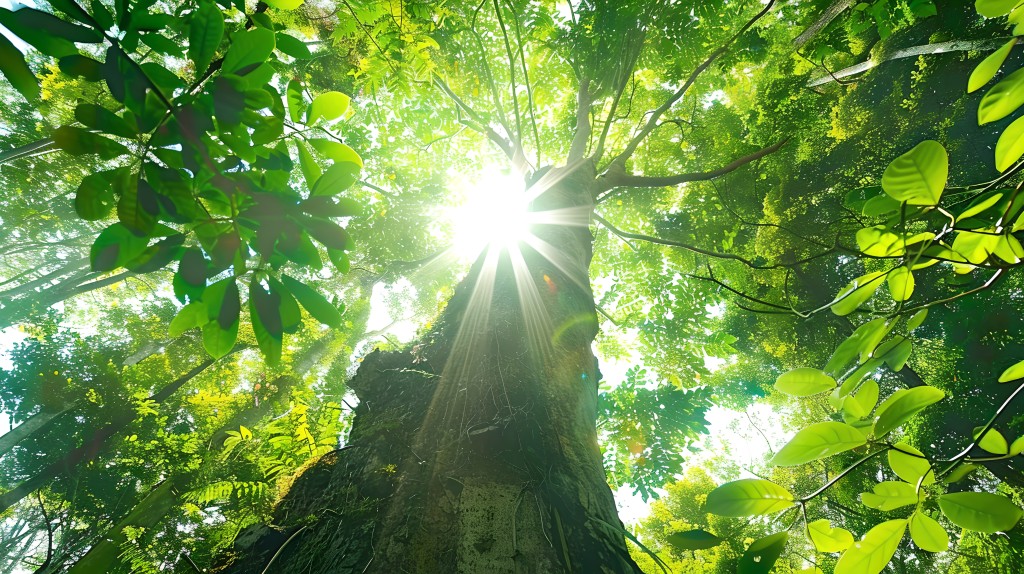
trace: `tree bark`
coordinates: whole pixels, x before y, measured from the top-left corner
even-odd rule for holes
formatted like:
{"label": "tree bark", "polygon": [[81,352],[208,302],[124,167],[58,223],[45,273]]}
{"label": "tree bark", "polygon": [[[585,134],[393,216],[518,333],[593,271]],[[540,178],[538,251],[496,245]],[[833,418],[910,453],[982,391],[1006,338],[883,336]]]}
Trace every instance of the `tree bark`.
{"label": "tree bark", "polygon": [[555,184],[533,202],[533,210],[567,210],[581,215],[578,224],[536,226],[534,241],[511,250],[489,250],[476,262],[431,331],[409,350],[368,354],[349,385],[360,397],[347,447],[326,455],[297,478],[276,509],[272,525],[251,527],[240,534],[232,551],[225,554],[213,571],[234,573],[291,572],[425,573],[640,572],[628,554],[610,490],[606,483],[596,433],[598,365],[590,347],[598,328],[588,273],[593,239],[585,222],[593,209],[594,165],[587,161],[569,173],[565,168],[549,170],[540,180]]}

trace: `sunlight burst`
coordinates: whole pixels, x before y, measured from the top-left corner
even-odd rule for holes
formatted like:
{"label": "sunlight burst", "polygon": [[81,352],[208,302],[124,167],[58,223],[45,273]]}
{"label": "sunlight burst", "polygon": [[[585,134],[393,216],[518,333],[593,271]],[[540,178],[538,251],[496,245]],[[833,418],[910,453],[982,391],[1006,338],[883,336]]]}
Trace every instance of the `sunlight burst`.
{"label": "sunlight burst", "polygon": [[468,259],[475,259],[484,248],[492,245],[499,248],[513,247],[530,236],[531,217],[528,208],[528,198],[522,179],[514,174],[497,172],[481,180],[469,194],[465,202],[454,210],[452,217],[454,224],[454,248],[459,255]]}

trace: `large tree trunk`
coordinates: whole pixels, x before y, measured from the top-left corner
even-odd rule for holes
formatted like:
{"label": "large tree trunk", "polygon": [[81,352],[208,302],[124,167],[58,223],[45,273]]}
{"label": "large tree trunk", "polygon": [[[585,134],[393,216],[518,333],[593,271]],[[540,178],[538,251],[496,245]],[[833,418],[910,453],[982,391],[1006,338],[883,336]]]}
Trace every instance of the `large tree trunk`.
{"label": "large tree trunk", "polygon": [[360,398],[347,447],[327,455],[298,477],[275,511],[274,524],[245,530],[215,571],[236,573],[291,572],[423,573],[640,572],[628,554],[610,490],[606,484],[596,434],[598,368],[590,346],[598,328],[588,276],[592,238],[585,223],[592,208],[593,165],[586,164],[569,174],[554,169],[541,180],[558,182],[534,202],[534,210],[568,210],[582,220],[575,225],[537,226],[535,236],[555,249],[544,256],[532,249],[487,252],[477,261],[430,332],[408,351],[369,354],[350,385]]}

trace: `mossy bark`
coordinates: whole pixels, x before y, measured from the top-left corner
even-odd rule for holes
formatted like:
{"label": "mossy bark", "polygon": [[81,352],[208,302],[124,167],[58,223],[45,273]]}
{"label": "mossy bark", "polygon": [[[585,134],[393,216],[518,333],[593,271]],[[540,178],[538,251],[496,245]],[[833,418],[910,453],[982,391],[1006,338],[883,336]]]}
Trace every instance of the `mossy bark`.
{"label": "mossy bark", "polygon": [[586,223],[592,208],[593,167],[585,164],[572,172],[551,170],[540,180],[555,183],[534,202],[534,210],[559,210],[576,218],[576,224],[536,226],[534,241],[518,250],[492,250],[479,258],[430,332],[407,352],[374,352],[365,358],[350,386],[360,397],[347,447],[325,456],[298,477],[275,511],[274,524],[244,531],[216,571],[228,573],[354,572],[359,573],[463,573],[640,572],[628,555],[611,493],[604,478],[596,432],[598,367],[590,346],[598,328],[588,275],[592,238]]}

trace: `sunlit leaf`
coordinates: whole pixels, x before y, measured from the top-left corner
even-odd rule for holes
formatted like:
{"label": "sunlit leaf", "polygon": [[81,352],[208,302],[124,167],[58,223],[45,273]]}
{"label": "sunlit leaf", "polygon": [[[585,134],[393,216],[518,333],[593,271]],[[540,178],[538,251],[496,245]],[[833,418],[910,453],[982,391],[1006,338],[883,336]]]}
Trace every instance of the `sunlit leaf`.
{"label": "sunlit leaf", "polygon": [[805,367],[791,370],[779,376],[774,385],[777,390],[795,396],[801,397],[810,396],[833,389],[836,385],[836,380],[819,370]]}
{"label": "sunlit leaf", "polygon": [[1013,38],[997,50],[982,60],[970,75],[968,82],[968,93],[974,92],[982,87],[992,79],[997,73],[1013,47],[1017,42],[1017,38]]}
{"label": "sunlit leaf", "polygon": [[852,534],[848,530],[838,527],[832,528],[828,519],[819,519],[807,524],[808,534],[817,551],[829,553],[840,552],[847,549],[854,541]]}
{"label": "sunlit leaf", "polygon": [[1009,382],[1024,378],[1024,361],[1020,361],[1003,371],[998,380],[999,383]]}
{"label": "sunlit leaf", "polygon": [[317,120],[322,118],[327,121],[333,120],[342,116],[347,110],[349,106],[350,100],[349,96],[340,92],[334,91],[330,91],[321,94],[313,99],[308,111],[308,117],[306,123],[312,126]]}
{"label": "sunlit leaf", "polygon": [[[1009,444],[1005,437],[997,430],[993,428],[988,428],[983,437],[977,442],[977,446],[990,453],[998,455],[1006,455],[1009,451]],[[976,427],[972,434],[976,441],[984,427]]]}
{"label": "sunlit leaf", "polygon": [[860,431],[848,424],[830,421],[813,424],[801,430],[772,458],[771,463],[778,466],[792,466],[802,464],[837,454],[866,444],[866,438]]}
{"label": "sunlit leaf", "polygon": [[934,471],[930,462],[921,451],[903,442],[894,444],[894,448],[889,450],[887,456],[890,467],[897,476],[908,483],[916,485],[920,479],[924,486],[935,482]]}
{"label": "sunlit leaf", "polygon": [[1001,80],[982,97],[978,110],[978,124],[982,125],[999,120],[1013,113],[1024,101],[1024,69],[1019,69]]}
{"label": "sunlit leaf", "polygon": [[875,437],[881,437],[909,420],[921,410],[945,397],[944,392],[934,387],[925,386],[898,390],[888,397],[878,408],[876,412],[876,420],[874,424],[874,433]]}
{"label": "sunlit leaf", "polygon": [[697,550],[711,548],[721,544],[724,540],[702,529],[695,529],[687,531],[674,533],[666,537],[666,541],[674,547],[680,550]]}
{"label": "sunlit leaf", "polygon": [[860,498],[862,503],[868,507],[884,511],[889,511],[919,502],[914,486],[908,483],[899,481],[884,481],[874,485],[872,493],[861,493]]}
{"label": "sunlit leaf", "polygon": [[891,162],[884,172],[881,183],[883,190],[892,198],[913,205],[931,206],[937,203],[945,187],[948,176],[948,156],[944,147],[938,141],[926,140]]}
{"label": "sunlit leaf", "polygon": [[753,541],[738,561],[737,574],[768,574],[784,550],[788,539],[788,532],[783,531]]}
{"label": "sunlit leaf", "polygon": [[938,504],[944,515],[956,525],[966,529],[981,532],[991,533],[1010,530],[1014,527],[1022,515],[1022,510],[1018,507],[1007,497],[1000,495],[982,492],[959,492],[944,494],[938,498]]}
{"label": "sunlit leaf", "polygon": [[934,519],[918,511],[911,515],[909,522],[909,531],[912,539],[917,546],[923,550],[930,552],[942,552],[947,550],[949,545],[949,540],[948,535],[944,528]]}
{"label": "sunlit leaf", "polygon": [[835,568],[835,574],[879,574],[889,562],[898,547],[906,529],[907,519],[898,519],[881,523],[872,528],[861,540],[854,542],[852,546],[842,554]]}
{"label": "sunlit leaf", "polygon": [[769,481],[760,479],[742,479],[723,484],[708,494],[705,505],[706,511],[717,515],[736,517],[770,514],[792,507],[794,498],[787,490]]}

